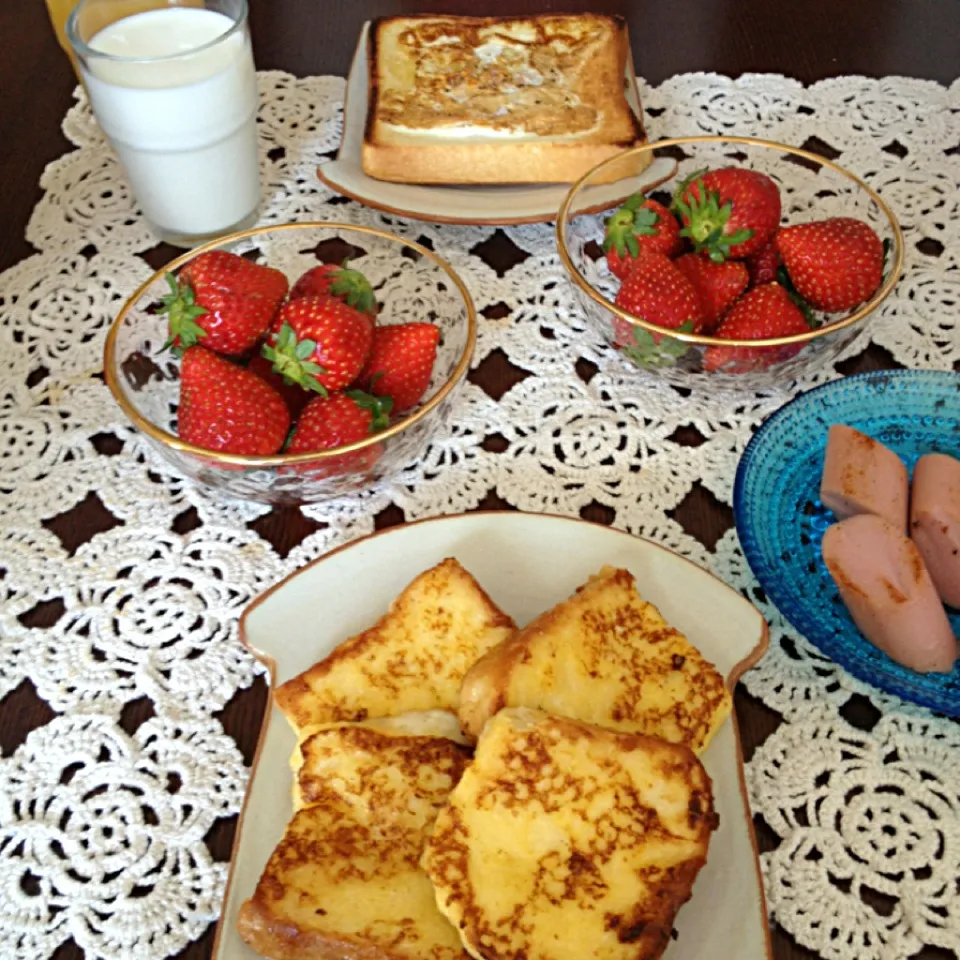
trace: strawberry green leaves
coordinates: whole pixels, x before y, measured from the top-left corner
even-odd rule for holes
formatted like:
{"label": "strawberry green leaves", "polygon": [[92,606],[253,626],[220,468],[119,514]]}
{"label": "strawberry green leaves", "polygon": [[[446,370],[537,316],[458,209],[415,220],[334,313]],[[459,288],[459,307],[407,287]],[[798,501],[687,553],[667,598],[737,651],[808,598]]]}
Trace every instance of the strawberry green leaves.
{"label": "strawberry green leaves", "polygon": [[772,178],[758,171],[737,167],[725,167],[702,172],[683,182],[674,194],[672,208],[683,224],[680,234],[690,239],[696,251],[719,263],[728,258],[741,259],[759,251],[772,237],[780,224],[781,204],[779,188]]}
{"label": "strawberry green leaves", "polygon": [[[656,336],[640,326],[633,326],[632,332],[634,343],[621,348],[621,353],[638,366],[645,369],[657,369],[675,366],[678,360],[686,354],[689,348],[689,344],[669,336]],[[677,328],[677,332],[690,333],[694,332],[694,324],[691,320]]]}
{"label": "strawberry green leaves", "polygon": [[310,269],[299,278],[292,288],[290,295],[291,300],[307,297],[332,296],[361,312],[371,315],[376,315],[376,302],[374,293],[369,281],[362,272],[348,267],[346,259],[341,265],[323,264]]}
{"label": "strawberry green leaves", "polygon": [[161,298],[161,306],[158,312],[167,314],[169,335],[160,351],[171,350],[175,356],[181,357],[186,348],[197,344],[199,340],[207,336],[207,331],[196,323],[196,319],[208,313],[206,308],[196,303],[193,288],[187,283],[180,284],[172,273],[167,273],[165,277],[171,292]]}
{"label": "strawberry green leaves", "polygon": [[374,396],[361,390],[346,390],[346,395],[356,403],[361,409],[367,410],[373,415],[369,429],[371,433],[380,431],[389,425],[389,416],[393,406],[393,399],[389,397],[382,397]]}
{"label": "strawberry green leaves", "polygon": [[346,268],[342,268],[331,275],[330,292],[361,312],[368,313],[374,312],[375,299],[373,291],[368,280],[361,272]]}
{"label": "strawberry green leaves", "polygon": [[316,376],[327,372],[322,366],[309,359],[315,352],[317,344],[313,340],[307,339],[298,340],[295,332],[290,324],[284,322],[273,345],[264,345],[261,350],[262,355],[273,364],[274,371],[282,376],[287,384],[295,383],[306,389],[313,390],[322,395],[327,395],[327,389],[317,381]]}
{"label": "strawberry green leaves", "polygon": [[697,181],[695,185],[699,185],[699,192],[692,192],[686,200],[683,195],[674,201],[674,208],[686,225],[681,228],[680,235],[690,238],[697,253],[706,253],[715,263],[723,263],[730,255],[730,250],[753,237],[753,231],[745,228],[739,229],[731,233],[723,233],[733,213],[733,205],[729,200],[721,205],[718,192],[703,188],[702,181]]}
{"label": "strawberry green leaves", "polygon": [[602,246],[605,253],[613,249],[622,257],[626,251],[633,258],[639,256],[640,248],[638,236],[651,236],[656,234],[656,228],[660,218],[655,210],[643,205],[645,200],[642,194],[637,193],[630,196],[624,203],[608,220],[606,226],[606,233]]}
{"label": "strawberry green leaves", "polygon": [[602,248],[611,272],[621,280],[625,279],[633,264],[643,252],[658,252],[670,258],[679,254],[682,244],[679,232],[679,223],[670,211],[657,201],[635,192],[607,220]]}

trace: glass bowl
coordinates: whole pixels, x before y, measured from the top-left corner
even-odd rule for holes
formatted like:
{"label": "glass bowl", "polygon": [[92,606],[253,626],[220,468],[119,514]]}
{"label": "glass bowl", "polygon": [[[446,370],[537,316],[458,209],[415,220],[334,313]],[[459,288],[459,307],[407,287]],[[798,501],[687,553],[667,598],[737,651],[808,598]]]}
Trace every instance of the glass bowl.
{"label": "glass bowl", "polygon": [[[559,252],[588,320],[639,369],[680,387],[708,384],[752,391],[773,387],[812,373],[831,361],[863,331],[874,311],[891,292],[903,269],[903,241],[899,225],[886,203],[860,179],[831,161],[805,150],[754,138],[698,136],[658,141],[630,149],[601,163],[572,186],[558,214],[556,233]],[[846,315],[818,316],[823,325],[802,334],[754,341],[723,339],[707,335],[666,331],[621,309],[614,302],[619,283],[609,269],[601,247],[606,220],[619,204],[617,198],[629,193],[630,174],[648,161],[669,156],[679,161],[675,178],[664,186],[665,195],[654,191],[650,195],[669,206],[673,190],[693,173],[702,169],[736,165],[766,173],[780,185],[783,225],[840,216],[859,218],[870,224],[884,242],[887,253],[883,281],[871,299]],[[769,357],[763,356],[757,368],[736,372],[736,362],[717,370],[707,370],[702,362],[705,351],[712,346],[769,348]],[[624,322],[642,345],[656,342],[656,349],[631,350],[614,328],[624,329]]]}
{"label": "glass bowl", "polygon": [[[326,222],[288,224],[248,230],[199,247],[166,265],[132,295],[116,317],[106,340],[104,362],[106,382],[121,408],[157,453],[177,472],[235,497],[273,504],[318,502],[361,490],[398,473],[421,457],[431,437],[446,428],[454,398],[466,374],[476,341],[476,316],[473,302],[462,280],[444,260],[420,244],[377,229]],[[160,351],[167,334],[166,318],[157,312],[160,298],[169,289],[165,278],[201,253],[223,248],[284,271],[291,283],[317,263],[340,263],[346,260],[369,278],[379,305],[378,325],[428,321],[440,327],[441,335],[431,383],[419,406],[363,441],[319,452],[292,455],[250,456],[212,452],[183,441],[175,435],[179,390],[179,359]],[[363,455],[344,457],[360,450]]]}

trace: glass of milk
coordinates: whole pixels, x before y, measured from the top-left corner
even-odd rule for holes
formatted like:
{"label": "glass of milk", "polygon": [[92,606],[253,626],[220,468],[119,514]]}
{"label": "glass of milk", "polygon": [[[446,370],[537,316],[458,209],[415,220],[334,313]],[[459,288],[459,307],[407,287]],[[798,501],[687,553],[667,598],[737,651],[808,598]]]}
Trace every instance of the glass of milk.
{"label": "glass of milk", "polygon": [[256,126],[258,95],[248,26],[246,0],[81,0],[67,21],[67,36],[75,53],[96,118],[115,149],[138,202],[153,231],[167,243],[189,247],[255,224],[258,215],[260,188]]}

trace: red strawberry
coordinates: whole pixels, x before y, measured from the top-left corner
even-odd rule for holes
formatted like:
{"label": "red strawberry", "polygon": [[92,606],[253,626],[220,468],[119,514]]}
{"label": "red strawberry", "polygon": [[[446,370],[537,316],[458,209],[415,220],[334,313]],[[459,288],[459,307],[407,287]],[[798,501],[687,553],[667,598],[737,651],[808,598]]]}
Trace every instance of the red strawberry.
{"label": "red strawberry", "polygon": [[275,389],[284,400],[290,413],[291,419],[295,420],[306,405],[316,394],[294,382],[289,382],[280,374],[274,371],[272,362],[258,352],[252,357],[247,365],[247,369],[259,376]]}
{"label": "red strawberry", "polygon": [[680,185],[675,195],[673,209],[679,216],[683,224],[680,234],[690,238],[696,251],[705,253],[719,263],[728,258],[744,258],[764,247],[779,226],[781,211],[780,194],[776,182],[764,174],[739,167],[727,167],[700,174],[695,174]]}
{"label": "red strawberry", "polygon": [[178,278],[166,275],[172,292],[163,298],[161,312],[168,315],[169,337],[163,348],[173,347],[177,352],[200,342],[207,348],[224,355],[240,355],[250,350],[267,330],[288,289],[287,279],[282,272],[225,251],[214,250],[199,255],[181,269]]}
{"label": "red strawberry", "polygon": [[290,300],[308,296],[333,296],[364,313],[375,314],[376,306],[374,294],[367,278],[359,271],[332,264],[323,264],[309,270],[298,279],[291,290]]}
{"label": "red strawberry", "polygon": [[[688,333],[701,331],[703,324],[703,307],[691,283],[670,259],[659,253],[642,252],[619,290],[615,301],[621,308],[646,321],[668,329]],[[653,332],[614,317],[614,344],[637,365],[647,368],[673,365],[688,351],[688,345],[683,341]]]}
{"label": "red strawberry", "polygon": [[632,195],[606,222],[606,231],[603,246],[611,272],[623,281],[641,250],[661,253],[668,257],[676,256],[682,248],[679,224],[671,212],[656,200],[643,198],[642,194],[637,193]]}
{"label": "red strawberry", "polygon": [[776,281],[780,262],[779,255],[776,246],[776,233],[773,238],[762,248],[747,258],[745,262],[749,275],[751,288]]}
{"label": "red strawberry", "polygon": [[199,346],[192,346],[184,352],[181,368],[178,432],[181,439],[209,450],[246,455],[269,455],[278,452],[283,444],[290,426],[290,415],[284,401],[274,389],[255,374]]}
{"label": "red strawberry", "polygon": [[[733,305],[714,336],[725,339],[756,340],[789,336],[807,332],[810,328],[802,312],[791,299],[786,290],[776,282],[751,289]],[[709,346],[704,353],[703,368],[710,371],[722,369],[726,372],[739,373],[762,369],[790,358],[800,352],[804,344],[760,347],[729,347]]]}
{"label": "red strawberry", "polygon": [[[295,454],[327,450],[363,440],[387,426],[391,403],[390,398],[376,398],[362,392],[353,390],[313,399],[303,411],[285,452]],[[312,476],[330,476],[362,471],[371,468],[383,453],[383,444],[378,443],[309,466],[307,472]]]}
{"label": "red strawberry", "polygon": [[777,235],[776,243],[788,274],[798,293],[815,308],[831,313],[849,311],[866,301],[875,293],[882,281],[884,254],[881,240],[869,225],[857,219],[838,217],[783,228]]}
{"label": "red strawberry", "polygon": [[626,311],[648,322],[667,329],[678,329],[682,327],[688,332],[699,332],[704,324],[703,308],[692,284],[673,262],[662,254],[644,252],[636,261],[633,268],[623,282],[616,296],[615,303]]}
{"label": "red strawberry", "polygon": [[301,453],[325,450],[354,443],[367,438],[371,434],[383,429],[388,425],[391,402],[389,398],[377,398],[357,390],[352,390],[313,398],[301,414],[286,450],[287,453]]}
{"label": "red strawberry", "polygon": [[409,323],[377,327],[374,332],[373,346],[370,356],[357,382],[364,389],[383,397],[391,397],[394,413],[404,412],[417,404],[428,388],[440,338],[440,329],[430,323]]}
{"label": "red strawberry", "polygon": [[285,304],[278,313],[262,353],[273,365],[273,369],[288,381],[323,394],[344,388],[355,380],[369,357],[373,339],[373,325],[371,318],[333,297],[302,297]]}
{"label": "red strawberry", "polygon": [[703,331],[709,332],[716,328],[722,316],[746,288],[748,283],[748,272],[744,264],[734,261],[716,263],[699,254],[692,253],[683,255],[674,261],[677,268],[687,277],[697,294],[703,308],[704,318]]}
{"label": "red strawberry", "polygon": [[613,316],[612,320],[614,333],[613,340],[613,345],[618,348],[621,348],[633,345],[634,341],[634,326],[628,322],[617,316]]}

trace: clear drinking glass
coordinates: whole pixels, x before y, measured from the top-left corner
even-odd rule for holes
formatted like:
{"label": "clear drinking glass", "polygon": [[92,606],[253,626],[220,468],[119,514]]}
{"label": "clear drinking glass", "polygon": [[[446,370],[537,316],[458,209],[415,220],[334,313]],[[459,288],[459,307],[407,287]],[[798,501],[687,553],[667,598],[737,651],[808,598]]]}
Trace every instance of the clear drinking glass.
{"label": "clear drinking glass", "polygon": [[67,37],[77,59],[96,118],[115,149],[141,209],[156,235],[171,244],[190,247],[255,224],[260,200],[256,121],[258,94],[248,25],[246,0],[81,0],[67,20]]}

